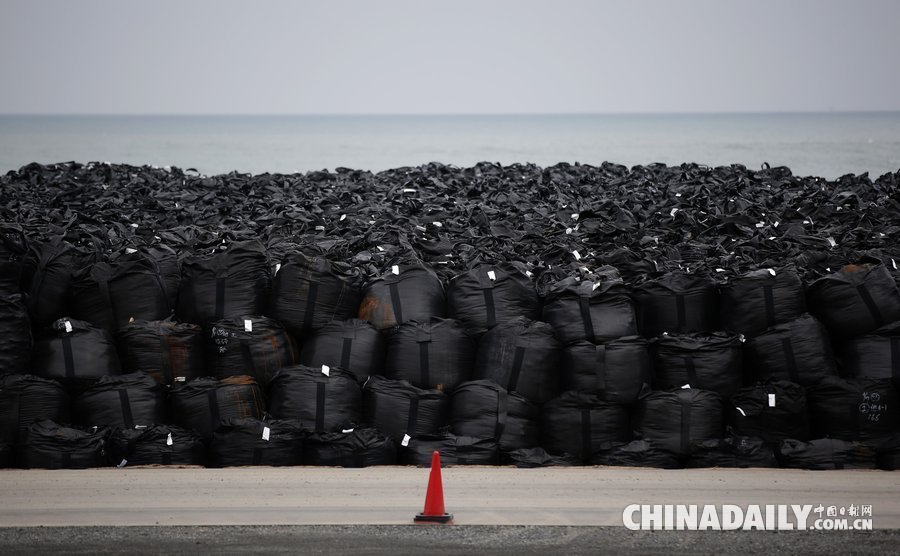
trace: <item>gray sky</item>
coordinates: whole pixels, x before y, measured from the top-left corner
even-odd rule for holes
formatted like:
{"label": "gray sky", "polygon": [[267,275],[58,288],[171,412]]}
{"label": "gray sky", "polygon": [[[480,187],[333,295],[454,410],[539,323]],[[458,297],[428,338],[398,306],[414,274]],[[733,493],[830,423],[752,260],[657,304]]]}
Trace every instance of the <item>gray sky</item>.
{"label": "gray sky", "polygon": [[725,112],[811,110],[900,110],[900,0],[646,0],[642,1],[512,0],[244,1],[0,0],[0,113],[201,113],[224,114],[444,113]]}

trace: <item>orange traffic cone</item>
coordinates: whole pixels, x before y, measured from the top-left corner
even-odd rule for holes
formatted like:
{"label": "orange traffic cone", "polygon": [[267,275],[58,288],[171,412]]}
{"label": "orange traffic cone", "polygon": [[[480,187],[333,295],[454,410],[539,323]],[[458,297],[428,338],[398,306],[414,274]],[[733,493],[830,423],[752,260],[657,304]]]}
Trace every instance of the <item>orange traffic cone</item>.
{"label": "orange traffic cone", "polygon": [[415,522],[444,523],[452,523],[453,515],[445,512],[442,484],[440,458],[438,451],[434,451],[432,457],[431,470],[427,490],[424,511],[416,515],[414,519]]}

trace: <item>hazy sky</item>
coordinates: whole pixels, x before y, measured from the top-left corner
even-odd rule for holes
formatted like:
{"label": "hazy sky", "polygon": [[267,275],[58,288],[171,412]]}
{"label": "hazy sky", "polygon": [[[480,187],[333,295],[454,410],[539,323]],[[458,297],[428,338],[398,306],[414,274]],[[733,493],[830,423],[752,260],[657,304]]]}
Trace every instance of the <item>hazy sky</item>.
{"label": "hazy sky", "polygon": [[817,110],[900,110],[900,0],[658,0],[606,1],[460,0],[254,1],[0,0],[0,113],[296,113],[428,113],[691,112]]}

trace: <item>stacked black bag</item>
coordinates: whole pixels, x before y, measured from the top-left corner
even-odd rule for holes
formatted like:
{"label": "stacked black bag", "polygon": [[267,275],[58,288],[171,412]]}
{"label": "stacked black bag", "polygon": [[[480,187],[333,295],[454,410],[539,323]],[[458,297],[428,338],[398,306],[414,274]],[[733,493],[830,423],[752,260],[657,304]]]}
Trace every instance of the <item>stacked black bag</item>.
{"label": "stacked black bag", "polygon": [[27,373],[30,361],[33,339],[26,305],[22,294],[11,294],[9,295],[0,295],[0,338],[4,338],[0,345],[0,373]]}
{"label": "stacked black bag", "polygon": [[148,426],[156,424],[166,424],[168,419],[162,385],[148,375],[139,372],[123,375],[102,377],[78,395],[74,400],[74,413],[77,423],[88,426],[121,427],[130,429],[136,426]]}
{"label": "stacked black bag", "polygon": [[182,382],[206,375],[206,365],[204,355],[204,345],[201,327],[188,323],[177,323],[171,320],[151,321],[137,320],[126,325],[120,330],[117,338],[123,373],[142,372],[147,373],[162,384],[171,385],[178,381]]}
{"label": "stacked black bag", "polygon": [[369,378],[363,389],[364,422],[389,436],[400,447],[407,447],[411,439],[426,435],[438,434],[439,430],[447,425],[449,409],[449,398],[444,392],[434,389],[420,389],[405,381],[388,379],[377,375]]}
{"label": "stacked black bag", "polygon": [[303,461],[304,465],[327,466],[336,466],[348,468],[356,468],[380,465],[393,465],[397,463],[397,451],[396,446],[390,438],[376,429],[372,428],[354,428],[354,429],[335,432],[311,433],[306,436],[303,445]]}
{"label": "stacked black bag", "polygon": [[333,321],[322,326],[305,337],[300,354],[300,364],[310,367],[320,367],[324,365],[331,367],[339,367],[353,373],[361,385],[370,375],[382,373],[384,358],[384,339],[381,333],[368,322],[357,319],[350,319],[339,321]]}
{"label": "stacked black bag", "polygon": [[74,392],[81,389],[102,377],[120,374],[121,368],[115,344],[112,338],[106,330],[94,327],[83,321],[66,318],[62,318],[54,322],[37,341],[34,348],[32,363],[34,374],[63,382]]}
{"label": "stacked black bag", "polygon": [[251,376],[237,376],[219,380],[209,377],[205,377],[182,383],[177,383],[173,386],[170,396],[173,422],[179,426],[196,432],[207,440],[223,421],[241,418],[261,419],[265,413],[265,401],[262,391],[257,383]]}
{"label": "stacked black bag", "polygon": [[417,387],[427,389],[438,389],[450,393],[461,383],[470,378],[474,364],[477,342],[458,321],[434,317],[427,322],[407,321],[386,334],[385,376],[397,380],[405,380]]}
{"label": "stacked black bag", "polygon": [[369,321],[379,330],[390,328],[411,320],[427,322],[433,317],[446,317],[446,300],[443,284],[433,270],[421,264],[415,265],[394,265],[391,271],[370,281],[366,288],[358,313],[360,319]]}
{"label": "stacked black bag", "polygon": [[214,468],[252,465],[289,466],[302,464],[304,430],[296,420],[261,420],[249,418],[227,420],[214,432],[209,449],[209,466]]}
{"label": "stacked black bag", "polygon": [[218,378],[231,376],[248,375],[253,377],[264,387],[278,370],[296,364],[298,357],[298,350],[293,339],[277,321],[266,317],[254,316],[238,316],[233,318],[218,320],[209,324],[206,334],[206,353],[210,374]]}
{"label": "stacked black bag", "polygon": [[285,368],[277,372],[270,382],[266,390],[270,415],[278,419],[299,421],[304,430],[315,432],[332,432],[350,428],[361,421],[362,411],[362,400],[360,388],[354,375],[340,368],[326,366],[315,368],[299,365]]}
{"label": "stacked black bag", "polygon": [[173,425],[156,425],[147,427],[127,428],[116,428],[109,437],[109,462],[119,467],[149,465],[206,465],[206,446],[201,436],[194,432]]}
{"label": "stacked black bag", "polygon": [[469,330],[481,332],[517,317],[536,320],[540,317],[541,302],[533,284],[520,265],[512,263],[503,263],[495,265],[480,265],[452,279],[449,286],[447,297],[448,312],[451,317],[461,322]]}
{"label": "stacked black bag", "polygon": [[500,449],[504,452],[534,447],[540,444],[539,406],[519,394],[507,392],[504,388],[488,380],[464,382],[453,391],[451,402],[450,429],[453,434],[465,437],[490,438],[497,441]]}

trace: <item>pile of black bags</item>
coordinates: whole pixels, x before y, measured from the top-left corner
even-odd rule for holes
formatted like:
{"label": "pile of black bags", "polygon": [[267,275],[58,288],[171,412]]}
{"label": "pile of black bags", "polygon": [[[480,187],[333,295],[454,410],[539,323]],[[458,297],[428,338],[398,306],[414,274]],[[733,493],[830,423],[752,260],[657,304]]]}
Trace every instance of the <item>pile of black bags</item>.
{"label": "pile of black bags", "polygon": [[702,467],[897,468],[900,450],[900,294],[898,288],[900,172],[871,179],[866,174],[830,180],[793,176],[787,168],[675,166],[498,165],[483,163],[467,169],[434,164],[375,173],[344,169],[293,175],[200,175],[175,169],[70,163],[28,166],[0,178],[0,334],[0,465],[55,468],[149,465],[428,465],[436,449],[445,464],[538,466],[583,465]]}

